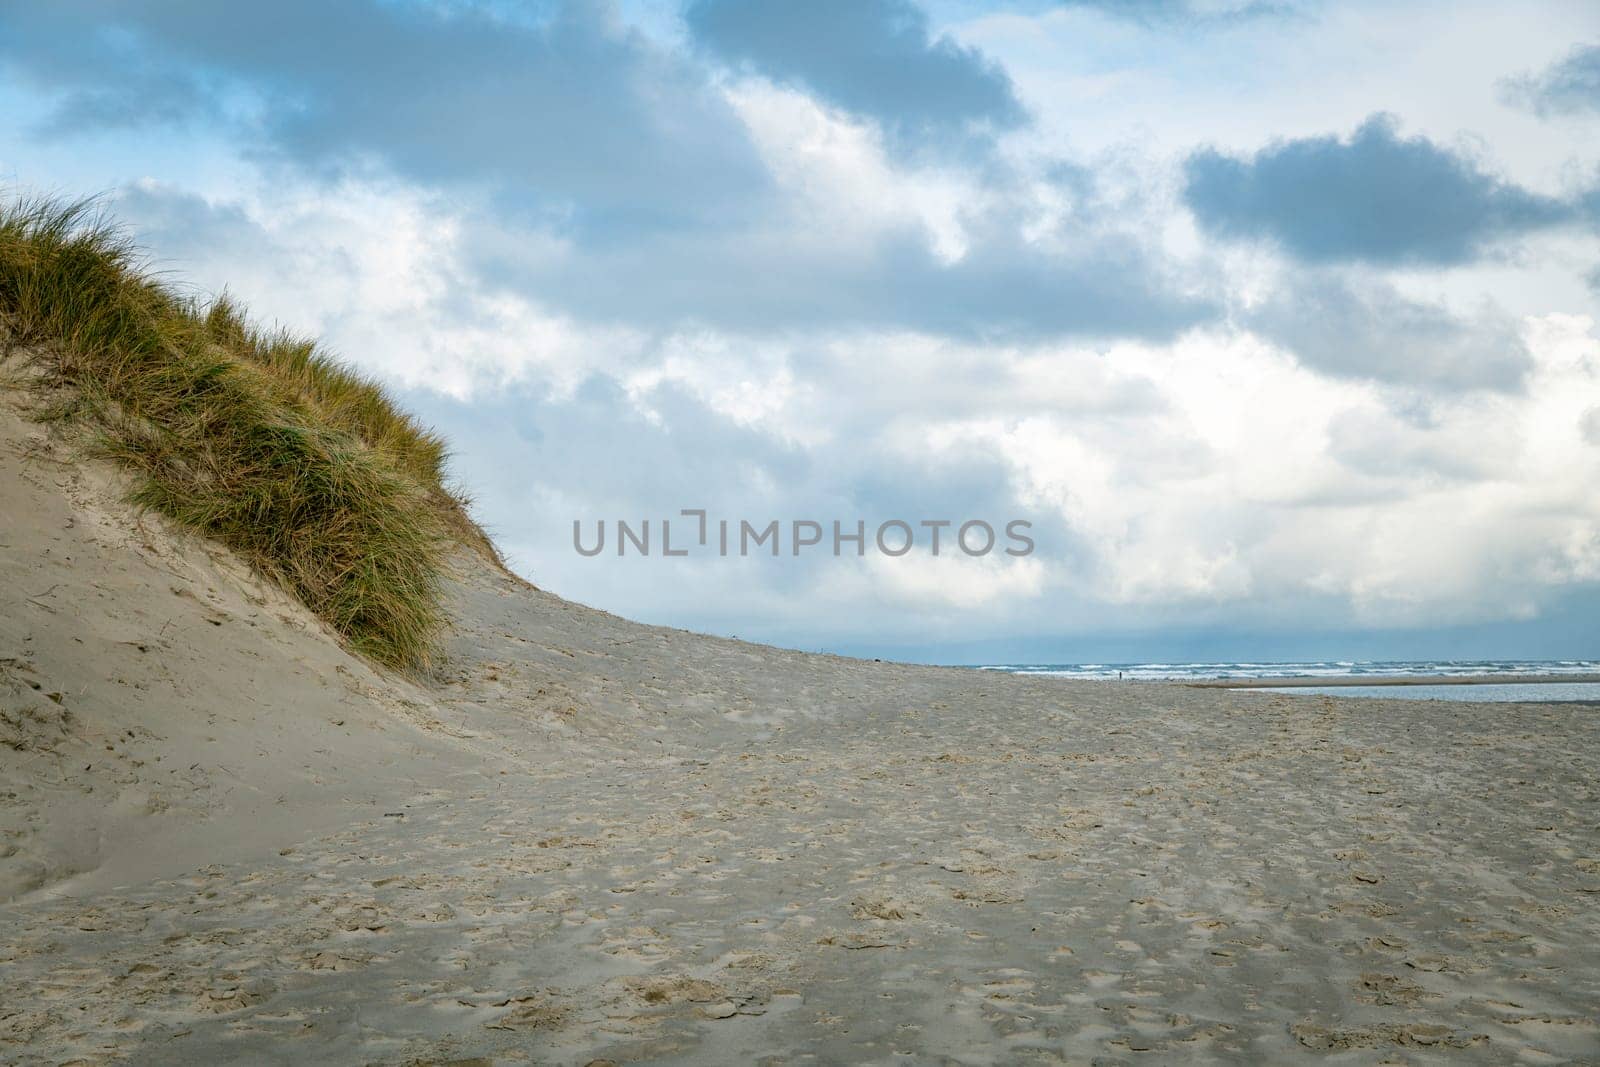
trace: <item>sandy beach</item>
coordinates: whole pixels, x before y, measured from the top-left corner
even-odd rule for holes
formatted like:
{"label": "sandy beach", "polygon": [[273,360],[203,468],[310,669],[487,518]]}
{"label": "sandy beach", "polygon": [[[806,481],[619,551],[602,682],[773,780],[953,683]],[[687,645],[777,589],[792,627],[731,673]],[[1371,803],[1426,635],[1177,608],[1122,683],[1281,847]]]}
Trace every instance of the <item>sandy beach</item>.
{"label": "sandy beach", "polygon": [[1600,719],[1575,708],[1302,698],[1179,686],[1085,683],[804,655],[633,623],[553,597],[462,553],[448,591],[451,628],[444,665],[423,681],[379,672],[344,651],[314,617],[219,548],[121,504],[122,477],[6,406],[0,436],[0,782],[0,887],[0,1059],[21,1063],[671,1063],[1596,1062],[1600,1052]]}

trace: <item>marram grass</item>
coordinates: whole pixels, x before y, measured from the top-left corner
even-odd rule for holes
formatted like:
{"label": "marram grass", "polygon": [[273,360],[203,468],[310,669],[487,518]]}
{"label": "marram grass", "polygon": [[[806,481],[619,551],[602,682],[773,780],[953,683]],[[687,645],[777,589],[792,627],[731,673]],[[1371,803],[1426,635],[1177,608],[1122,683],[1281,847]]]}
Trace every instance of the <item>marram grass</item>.
{"label": "marram grass", "polygon": [[22,200],[0,205],[0,319],[12,348],[24,347],[43,368],[58,400],[52,414],[86,420],[99,430],[105,450],[140,476],[133,500],[240,552],[260,571],[285,585],[359,652],[391,667],[426,666],[440,622],[439,581],[450,539],[494,552],[445,483],[446,448],[442,440],[395,406],[378,385],[330,358],[309,341],[256,329],[227,298],[206,303],[184,298],[148,273],[125,235],[87,203]]}

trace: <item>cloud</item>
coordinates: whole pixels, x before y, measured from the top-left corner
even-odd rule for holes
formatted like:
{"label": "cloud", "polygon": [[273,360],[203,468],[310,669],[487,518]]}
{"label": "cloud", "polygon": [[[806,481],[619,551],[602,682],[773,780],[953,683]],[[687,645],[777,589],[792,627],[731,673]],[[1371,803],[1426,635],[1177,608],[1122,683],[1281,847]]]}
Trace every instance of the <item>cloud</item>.
{"label": "cloud", "polygon": [[[1517,477],[1515,455],[1520,443],[1514,426],[1502,420],[1441,417],[1436,407],[1449,411],[1448,406],[1414,402],[1342,411],[1327,425],[1328,455],[1359,476],[1403,485],[1410,491],[1471,486],[1501,477]],[[1492,402],[1476,408],[1481,414],[1493,414]]]}
{"label": "cloud", "polygon": [[1332,269],[1295,272],[1263,301],[1240,317],[1243,323],[1258,334],[1290,350],[1306,365],[1336,376],[1439,389],[1518,388],[1530,366],[1530,357],[1515,321],[1487,305],[1466,318],[1441,305],[1409,299],[1382,280]]}
{"label": "cloud", "polygon": [[[1216,313],[1163,263],[1137,215],[1119,223],[1075,205],[1070,240],[1051,236],[1046,197],[1079,196],[1062,181],[992,157],[924,168],[894,155],[878,130],[791,90],[718,88],[692,57],[617,21],[603,3],[569,0],[521,22],[484,7],[354,0],[334,14],[314,0],[233,9],[191,0],[155,6],[67,0],[7,15],[0,64],[58,103],[49,129],[58,139],[111,126],[160,122],[208,124],[261,165],[333,189],[356,180],[394,180],[437,195],[457,236],[464,284],[511,297],[530,296],[551,313],[653,331],[696,321],[725,328],[876,325],[975,337],[1169,335]],[[930,34],[925,17],[905,3],[840,3],[825,6],[697,7],[698,24],[731,32],[803,13],[814,39],[784,31],[811,87],[893,118],[894,129],[942,130],[957,141],[972,127],[1021,121],[1005,75],[976,53]],[[828,41],[855,43],[831,67],[822,62]]]}
{"label": "cloud", "polygon": [[[133,127],[159,123],[178,124],[222,115],[215,86],[191,70],[181,69],[147,51],[141,43],[94,20],[106,11],[98,3],[68,4],[57,5],[6,4],[0,7],[0,70],[23,75],[34,91],[54,98],[54,117],[45,125],[53,132],[109,127]],[[115,70],[115,86],[106,75]]]}
{"label": "cloud", "polygon": [[618,23],[596,2],[561,3],[540,23],[516,22],[473,7],[353,0],[334,11],[318,0],[288,0],[265,7],[210,4],[197,0],[148,6],[67,0],[63,3],[11,9],[0,24],[9,38],[2,63],[59,96],[54,131],[172,120],[226,120],[228,131],[295,163],[337,172],[376,158],[396,172],[419,181],[517,189],[518,208],[600,231],[683,225],[712,226],[746,217],[766,194],[767,176],[736,114],[695,68]]}
{"label": "cloud", "polygon": [[1503,86],[1505,94],[1512,102],[1528,108],[1541,116],[1591,114],[1600,113],[1600,44],[1575,47],[1569,54],[1540,73],[1508,80]]}
{"label": "cloud", "polygon": [[1274,0],[1056,0],[1061,7],[1093,10],[1107,15],[1150,25],[1177,24],[1189,26],[1206,23],[1227,24],[1264,17],[1289,15],[1298,11],[1304,4]]}
{"label": "cloud", "polygon": [[1589,408],[1582,416],[1580,422],[1580,428],[1583,439],[1589,444],[1596,447],[1600,447],[1600,406]]}
{"label": "cloud", "polygon": [[1215,316],[1217,306],[1202,297],[1185,295],[1168,284],[1147,252],[1132,241],[1107,237],[1076,254],[1033,247],[1008,232],[989,233],[956,263],[939,263],[920,234],[904,232],[883,237],[853,256],[801,235],[774,234],[731,243],[686,236],[640,248],[585,249],[569,258],[533,263],[507,260],[485,268],[504,284],[534,292],[580,318],[629,323],[642,328],[667,328],[700,322],[732,330],[869,327],[922,330],[962,339],[1003,341],[1054,336],[1168,336]]}
{"label": "cloud", "polygon": [[933,37],[926,14],[910,0],[812,0],[803,4],[771,4],[740,0],[692,0],[685,16],[692,35],[704,48],[734,66],[750,69],[780,84],[802,87],[834,106],[874,119],[895,136],[912,140],[963,133],[972,129],[1003,130],[1021,125],[1027,117],[1003,69],[980,53],[945,36]]}
{"label": "cloud", "polygon": [[1040,177],[990,160],[974,173],[958,169],[918,170],[892,158],[873,131],[792,91],[745,87],[734,99],[779,193],[767,214],[741,227],[654,231],[629,240],[559,242],[545,255],[528,254],[533,234],[492,206],[464,220],[463,245],[477,275],[510,291],[529,292],[579,318],[661,331],[699,325],[730,331],[881,328],[1000,340],[1064,336],[1167,337],[1218,315],[1218,304],[1161,253],[1153,229],[1128,198],[1118,215],[1096,201],[1093,176],[1061,164]]}
{"label": "cloud", "polygon": [[486,291],[462,264],[456,223],[435,198],[403,184],[344,181],[328,187],[282,180],[268,184],[249,200],[210,200],[173,185],[145,180],[115,190],[108,203],[112,213],[151,255],[153,268],[205,299],[226,288],[266,322],[323,339],[334,351],[389,379],[461,396],[494,389],[509,381],[536,378],[555,391],[569,391],[598,368],[629,367],[642,348],[642,339],[627,330],[582,325],[527,297]]}
{"label": "cloud", "polygon": [[1273,240],[1298,259],[1318,263],[1361,261],[1389,265],[1412,264],[1452,265],[1475,260],[1492,243],[1572,221],[1581,214],[1577,205],[1536,194],[1484,171],[1475,160],[1420,137],[1402,138],[1392,117],[1374,114],[1346,140],[1328,136],[1282,141],[1243,158],[1204,148],[1190,155],[1184,166],[1184,199],[1204,230],[1224,238]]}

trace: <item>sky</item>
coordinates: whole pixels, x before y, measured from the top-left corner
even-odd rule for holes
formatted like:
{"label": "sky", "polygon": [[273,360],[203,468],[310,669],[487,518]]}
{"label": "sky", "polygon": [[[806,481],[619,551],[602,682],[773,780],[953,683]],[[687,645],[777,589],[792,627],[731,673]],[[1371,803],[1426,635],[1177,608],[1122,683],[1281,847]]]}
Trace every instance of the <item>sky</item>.
{"label": "sky", "polygon": [[[454,443],[453,473],[516,570],[540,587],[632,618],[800,648],[941,662],[1600,657],[1600,4],[1567,2],[1240,0],[548,0],[295,0],[244,6],[188,0],[0,0],[0,189],[102,198],[169,279],[202,298],[224,293],[377,377]],[[697,519],[782,523],[781,553],[661,555],[661,520],[680,546]],[[795,521],[866,528],[869,550],[790,549]],[[1000,547],[980,557],[950,547],[955,529],[977,519],[1001,531]],[[874,550],[872,531],[891,519],[911,524],[916,544],[902,556]],[[649,521],[654,552],[616,555],[615,523]],[[574,550],[574,521],[590,544],[602,519],[614,541],[592,558]],[[1003,529],[1026,520],[1034,551],[1007,555]],[[922,523],[950,521],[937,556]]]}

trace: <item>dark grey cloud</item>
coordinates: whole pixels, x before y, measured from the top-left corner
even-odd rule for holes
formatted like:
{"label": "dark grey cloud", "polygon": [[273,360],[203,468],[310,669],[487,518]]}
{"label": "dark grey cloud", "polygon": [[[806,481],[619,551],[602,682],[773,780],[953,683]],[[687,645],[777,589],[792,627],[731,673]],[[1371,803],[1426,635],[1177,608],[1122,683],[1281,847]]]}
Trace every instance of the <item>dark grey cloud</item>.
{"label": "dark grey cloud", "polygon": [[[264,250],[269,241],[258,224],[237,204],[214,204],[194,194],[166,186],[135,184],[116,190],[106,203],[112,214],[135,235],[141,247],[184,257],[177,261],[157,259],[151,266],[160,272],[175,268],[180,272],[198,249],[214,249],[242,258]],[[169,281],[180,286],[191,282],[181,275]]]}
{"label": "dark grey cloud", "polygon": [[525,206],[559,214],[570,224],[606,228],[727,224],[756,209],[768,192],[767,174],[737,117],[698,70],[615,23],[603,4],[562,3],[539,22],[510,21],[480,8],[356,0],[331,6],[316,0],[287,0],[267,5],[219,5],[198,0],[132,5],[103,0],[65,0],[47,5],[12,5],[0,19],[0,64],[59,94],[53,130],[228,116],[245,142],[304,165],[333,170],[375,158],[415,180],[514,188]]}
{"label": "dark grey cloud", "polygon": [[735,66],[748,67],[778,82],[798,86],[839,107],[877,120],[901,138],[935,134],[944,138],[977,127],[993,130],[1020,126],[1026,116],[1003,69],[976,50],[931,32],[926,14],[910,0],[809,0],[805,3],[763,3],[756,0],[691,0],[685,15],[691,33],[704,48]]}
{"label": "dark grey cloud", "polygon": [[1466,319],[1439,305],[1409,299],[1384,282],[1333,270],[1319,270],[1299,273],[1244,317],[1243,325],[1294,353],[1302,362],[1325,373],[1343,377],[1372,379],[1396,384],[1452,390],[1477,388],[1507,390],[1519,387],[1532,361],[1513,319],[1489,307]]}
{"label": "dark grey cloud", "polygon": [[[1503,451],[1499,448],[1462,449],[1459,442],[1434,432],[1437,428],[1436,414],[1428,403],[1402,400],[1379,418],[1370,413],[1348,410],[1334,414],[1326,429],[1327,455],[1367,482],[1376,499],[1400,500],[1416,492],[1419,486],[1435,488],[1480,484],[1502,472]],[[1485,429],[1485,437],[1491,440],[1499,427]]]}
{"label": "dark grey cloud", "polygon": [[1527,107],[1541,115],[1600,113],[1600,44],[1576,47],[1566,56],[1538,74],[1510,80],[1504,87],[1506,94],[1513,102]]}
{"label": "dark grey cloud", "polygon": [[1111,235],[1094,236],[1079,250],[1048,250],[1030,245],[1003,225],[978,233],[964,258],[948,264],[931,255],[925,234],[908,230],[884,236],[862,251],[814,241],[802,243],[789,231],[746,233],[738,242],[704,234],[673,234],[646,245],[614,244],[553,262],[526,261],[503,249],[477,265],[478,272],[516,290],[533,292],[583,319],[627,322],[642,327],[703,323],[736,330],[878,327],[911,329],[973,340],[1029,340],[1052,336],[1132,336],[1163,339],[1217,315],[1217,305],[1205,297],[1185,294],[1164,278],[1159,264],[1136,242]]}
{"label": "dark grey cloud", "polygon": [[1203,228],[1219,237],[1273,240],[1302,260],[1318,263],[1360,261],[1381,264],[1457,264],[1477,258],[1490,243],[1581,218],[1580,205],[1530,192],[1483,170],[1475,160],[1420,137],[1400,137],[1393,117],[1376,114],[1346,139],[1328,136],[1278,142],[1246,158],[1206,149],[1193,153],[1185,163],[1185,201]]}
{"label": "dark grey cloud", "polygon": [[56,113],[46,126],[53,132],[109,127],[135,127],[148,124],[181,124],[194,119],[220,116],[218,87],[195,71],[176,67],[164,57],[151,54],[140,39],[95,20],[106,11],[96,5],[58,4],[0,3],[0,71],[23,76],[32,87],[56,98]]}
{"label": "dark grey cloud", "polygon": [[1600,406],[1588,408],[1580,418],[1579,427],[1584,440],[1589,444],[1596,447],[1600,447]]}

